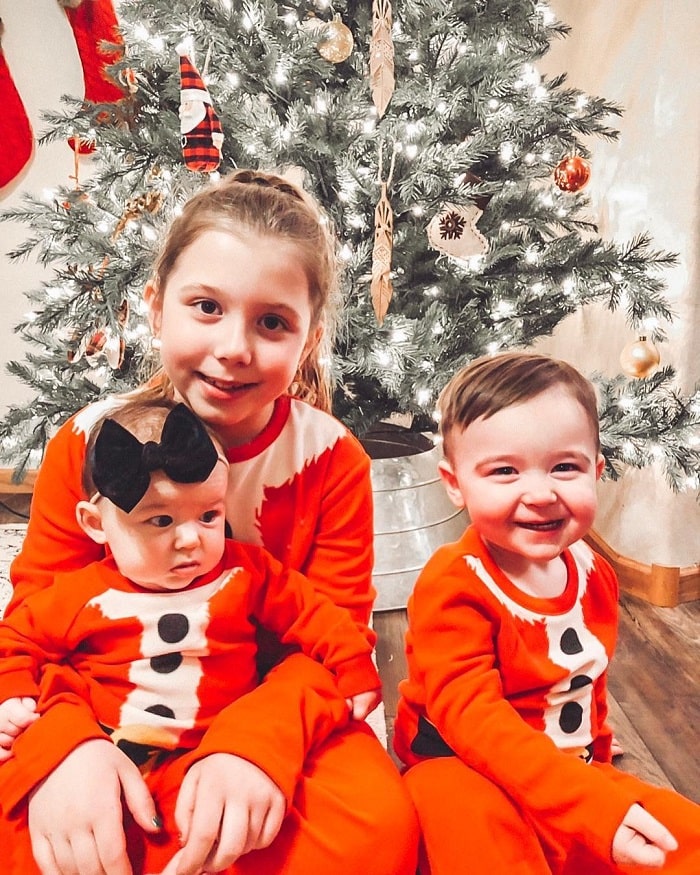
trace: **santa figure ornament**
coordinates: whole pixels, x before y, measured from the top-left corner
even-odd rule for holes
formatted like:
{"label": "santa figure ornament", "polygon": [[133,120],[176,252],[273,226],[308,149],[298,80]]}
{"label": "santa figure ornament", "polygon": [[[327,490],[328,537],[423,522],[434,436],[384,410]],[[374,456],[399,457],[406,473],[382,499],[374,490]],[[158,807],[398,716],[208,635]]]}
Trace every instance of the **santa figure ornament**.
{"label": "santa figure ornament", "polygon": [[185,166],[192,171],[210,173],[219,167],[222,155],[223,133],[219,118],[213,107],[211,98],[198,71],[186,55],[180,55],[181,90],[180,95],[180,128],[182,136],[182,149]]}

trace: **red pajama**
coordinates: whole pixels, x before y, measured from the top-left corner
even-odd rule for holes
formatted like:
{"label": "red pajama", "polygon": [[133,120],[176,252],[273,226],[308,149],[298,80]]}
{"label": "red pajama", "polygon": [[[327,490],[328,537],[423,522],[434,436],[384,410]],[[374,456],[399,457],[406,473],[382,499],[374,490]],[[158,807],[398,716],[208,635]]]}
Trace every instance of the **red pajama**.
{"label": "red pajama", "polygon": [[404,779],[417,809],[423,833],[421,875],[460,875],[474,872],[583,875],[633,871],[614,867],[611,856],[613,838],[631,804],[641,803],[677,836],[682,848],[669,856],[663,872],[692,873],[700,872],[700,808],[677,794],[657,790],[610,765],[610,730],[607,724],[606,675],[617,634],[617,581],[610,566],[580,541],[561,554],[567,569],[567,585],[558,598],[538,599],[520,592],[497,567],[476,530],[472,526],[457,543],[438,549],[420,576],[408,605],[409,625],[407,636],[408,679],[402,683],[395,732],[395,749],[408,768]]}

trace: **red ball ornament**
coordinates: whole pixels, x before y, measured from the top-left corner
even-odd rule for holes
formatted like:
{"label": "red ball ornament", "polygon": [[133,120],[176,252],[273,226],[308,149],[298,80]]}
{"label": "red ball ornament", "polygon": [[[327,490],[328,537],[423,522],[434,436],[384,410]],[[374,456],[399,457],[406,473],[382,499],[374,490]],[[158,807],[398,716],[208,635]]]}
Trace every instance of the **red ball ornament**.
{"label": "red ball ornament", "polygon": [[559,163],[554,171],[554,180],[556,184],[561,190],[569,192],[576,192],[585,186],[589,180],[591,172],[591,167],[589,162],[584,158],[578,155],[574,155],[568,157]]}

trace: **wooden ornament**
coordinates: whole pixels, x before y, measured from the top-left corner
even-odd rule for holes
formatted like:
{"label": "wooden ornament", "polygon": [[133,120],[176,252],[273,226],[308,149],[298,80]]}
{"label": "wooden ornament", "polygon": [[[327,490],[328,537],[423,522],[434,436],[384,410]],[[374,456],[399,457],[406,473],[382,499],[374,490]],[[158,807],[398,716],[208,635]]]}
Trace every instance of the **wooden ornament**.
{"label": "wooden ornament", "polygon": [[373,14],[372,32],[369,53],[371,96],[380,118],[383,115],[393,94],[395,85],[394,72],[394,49],[392,37],[392,12],[390,0],[373,0],[372,10]]}
{"label": "wooden ornament", "polygon": [[454,258],[465,259],[479,255],[484,255],[488,250],[489,244],[487,238],[476,228],[476,223],[483,213],[476,204],[458,205],[451,203],[445,203],[440,211],[431,220],[427,229],[428,238],[432,247],[445,254]]}
{"label": "wooden ornament", "polygon": [[392,298],[393,290],[390,276],[393,244],[393,214],[387,193],[387,185],[384,181],[381,185],[381,195],[375,211],[375,228],[372,264],[371,295],[374,309],[378,324],[382,324]]}

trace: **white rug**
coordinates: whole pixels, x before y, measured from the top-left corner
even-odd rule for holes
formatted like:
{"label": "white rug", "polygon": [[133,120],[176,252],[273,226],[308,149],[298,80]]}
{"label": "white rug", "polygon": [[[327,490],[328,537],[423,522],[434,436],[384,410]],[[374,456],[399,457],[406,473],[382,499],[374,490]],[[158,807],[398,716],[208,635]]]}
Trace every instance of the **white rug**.
{"label": "white rug", "polygon": [[[11,596],[12,590],[9,578],[9,567],[12,560],[20,549],[27,526],[23,524],[0,524],[0,618]],[[384,708],[381,704],[369,717],[367,722],[385,747],[387,742]]]}
{"label": "white rug", "polygon": [[0,524],[0,615],[1,617],[12,593],[12,589],[9,578],[9,567],[11,562],[20,549],[26,529],[26,524]]}

